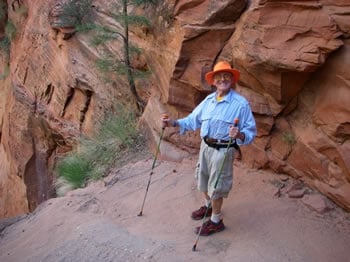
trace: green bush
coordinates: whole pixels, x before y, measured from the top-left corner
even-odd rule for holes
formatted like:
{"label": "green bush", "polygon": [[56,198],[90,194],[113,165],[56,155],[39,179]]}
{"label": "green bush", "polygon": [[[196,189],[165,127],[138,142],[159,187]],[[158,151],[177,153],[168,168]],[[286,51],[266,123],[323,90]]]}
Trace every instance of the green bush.
{"label": "green bush", "polygon": [[9,74],[10,70],[9,71],[9,66],[7,65],[5,65],[4,72],[2,73],[0,73],[0,80],[4,80]]}
{"label": "green bush", "polygon": [[15,38],[16,32],[16,28],[14,24],[13,24],[11,20],[8,20],[5,26],[5,35],[3,38],[0,42],[0,49],[4,51],[6,55],[8,55],[10,51],[11,41]]}
{"label": "green bush", "polygon": [[87,160],[87,159],[82,158],[79,154],[71,154],[63,159],[59,164],[58,167],[58,172],[60,176],[64,177],[66,181],[72,185],[74,189],[75,188],[83,187],[85,183],[87,178],[86,176],[90,171],[91,173],[91,166]]}
{"label": "green bush", "polygon": [[293,133],[289,131],[284,131],[282,134],[282,140],[289,145],[293,145],[297,142],[295,137],[294,133]]}
{"label": "green bush", "polygon": [[75,27],[81,25],[85,23],[91,18],[92,10],[91,6],[92,4],[92,0],[69,0],[62,5],[62,14],[60,15],[61,21],[60,26],[63,27]]}
{"label": "green bush", "polygon": [[11,43],[9,38],[6,35],[0,42],[0,49],[4,51],[5,55],[9,56],[8,55],[10,51],[10,47]]}
{"label": "green bush", "polygon": [[71,152],[57,163],[57,169],[58,176],[62,177],[74,188],[84,187],[89,180],[97,180],[106,175],[109,169],[114,166],[117,159],[136,142],[137,144],[138,132],[136,125],[136,118],[134,113],[127,112],[126,110],[121,110],[115,115],[110,115],[101,123],[100,127],[92,137],[84,137],[79,140],[76,149]]}
{"label": "green bush", "polygon": [[11,40],[13,40],[14,39],[16,35],[16,31],[17,31],[15,26],[12,22],[11,20],[8,20],[5,27],[5,33],[7,37]]}

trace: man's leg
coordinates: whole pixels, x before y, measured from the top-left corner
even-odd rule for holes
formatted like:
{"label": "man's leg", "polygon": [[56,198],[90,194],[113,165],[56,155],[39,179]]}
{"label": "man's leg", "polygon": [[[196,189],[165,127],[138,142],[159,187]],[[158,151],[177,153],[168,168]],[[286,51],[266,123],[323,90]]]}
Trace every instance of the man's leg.
{"label": "man's leg", "polygon": [[223,197],[220,197],[220,198],[213,200],[211,200],[212,204],[213,212],[215,214],[219,214],[221,213],[221,209],[223,204]]}
{"label": "man's leg", "polygon": [[221,210],[223,203],[223,197],[219,197],[219,198],[212,200],[211,199],[212,209],[212,214],[210,219],[204,223],[203,222],[202,227],[196,227],[195,233],[199,233],[200,230],[200,235],[207,236],[211,234],[219,232],[225,229],[224,223],[223,222],[221,218]]}
{"label": "man's leg", "polygon": [[223,203],[223,197],[218,198],[213,200],[211,200],[212,207],[212,211],[211,220],[215,223],[219,223],[221,219],[221,210]]}
{"label": "man's leg", "polygon": [[191,218],[195,220],[199,220],[203,218],[204,216],[208,217],[211,216],[212,212],[212,210],[210,198],[207,192],[202,192],[204,197],[204,205],[202,206],[197,210],[193,211],[191,215]]}
{"label": "man's leg", "polygon": [[209,197],[208,192],[203,192],[203,193],[205,200],[206,201],[210,201],[210,195]]}

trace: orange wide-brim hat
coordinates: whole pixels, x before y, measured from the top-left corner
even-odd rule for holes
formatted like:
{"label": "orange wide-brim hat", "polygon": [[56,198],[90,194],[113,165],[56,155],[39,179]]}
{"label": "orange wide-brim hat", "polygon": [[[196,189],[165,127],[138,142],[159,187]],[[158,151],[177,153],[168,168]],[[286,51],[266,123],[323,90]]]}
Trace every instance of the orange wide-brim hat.
{"label": "orange wide-brim hat", "polygon": [[232,84],[233,84],[237,83],[240,77],[240,72],[237,70],[231,67],[231,66],[228,62],[224,61],[219,61],[214,67],[213,71],[207,73],[205,76],[206,81],[211,85],[213,85],[214,79],[213,79],[215,74],[221,72],[228,72],[232,74],[233,75]]}

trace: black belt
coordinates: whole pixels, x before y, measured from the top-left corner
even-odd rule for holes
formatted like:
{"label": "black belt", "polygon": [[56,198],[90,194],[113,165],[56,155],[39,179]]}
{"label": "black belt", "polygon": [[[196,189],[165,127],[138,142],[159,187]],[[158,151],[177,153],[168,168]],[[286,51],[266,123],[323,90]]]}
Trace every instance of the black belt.
{"label": "black belt", "polygon": [[204,138],[205,142],[212,144],[226,144],[226,146],[229,142],[230,141],[218,139],[208,138],[210,137],[206,137]]}
{"label": "black belt", "polygon": [[234,142],[229,143],[229,141],[217,139],[210,138],[208,137],[204,137],[204,142],[210,147],[217,149],[230,147],[234,147],[236,150],[240,150],[238,145],[237,145],[236,141]]}

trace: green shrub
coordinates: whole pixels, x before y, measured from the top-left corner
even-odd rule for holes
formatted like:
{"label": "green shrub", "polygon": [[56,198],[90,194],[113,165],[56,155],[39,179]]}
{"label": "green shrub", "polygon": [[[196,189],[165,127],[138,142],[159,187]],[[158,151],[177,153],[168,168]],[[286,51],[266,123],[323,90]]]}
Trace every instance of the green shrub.
{"label": "green shrub", "polygon": [[127,112],[126,110],[121,110],[115,115],[110,115],[101,123],[100,127],[92,137],[83,137],[78,141],[77,148],[71,152],[65,157],[57,163],[57,169],[58,176],[62,177],[74,188],[84,187],[89,180],[97,180],[106,175],[109,169],[114,166],[117,159],[136,142],[137,144],[138,131],[136,127],[136,118],[134,113]]}
{"label": "green shrub", "polygon": [[107,117],[103,124],[101,126],[98,136],[100,140],[105,141],[113,140],[116,138],[120,141],[127,147],[131,146],[134,140],[138,136],[138,131],[136,125],[136,115],[132,112],[126,112],[125,110],[121,110],[121,117],[111,116]]}
{"label": "green shrub", "polygon": [[5,26],[5,34],[4,38],[0,41],[0,49],[4,51],[6,55],[8,55],[10,51],[11,41],[15,38],[16,32],[16,28],[14,24],[13,24],[11,20],[8,20]]}
{"label": "green shrub", "polygon": [[[0,80],[4,80],[9,74],[10,70],[8,69],[10,69],[8,65],[5,65],[4,72],[2,73],[0,73]],[[1,45],[1,41],[0,43]]]}
{"label": "green shrub", "polygon": [[62,5],[62,14],[60,15],[61,21],[60,27],[75,27],[83,24],[87,22],[91,17],[90,17],[92,13],[91,10],[92,0],[69,0]]}
{"label": "green shrub", "polygon": [[289,131],[284,131],[282,134],[282,140],[286,143],[290,145],[294,145],[296,143],[296,139],[294,133],[293,133]]}
{"label": "green shrub", "polygon": [[[17,31],[15,26],[12,22],[11,20],[8,20],[5,26],[5,35],[0,42],[0,49],[3,51],[6,58],[7,59],[9,59],[10,53],[11,41],[15,38],[16,34],[16,30]],[[8,68],[5,68],[4,71],[5,72],[1,74],[0,78],[3,79],[7,77],[8,73]]]}
{"label": "green shrub", "polygon": [[12,22],[11,20],[8,20],[5,27],[5,35],[11,40],[13,40],[14,39],[16,35],[16,31],[17,31],[15,26]]}
{"label": "green shrub", "polygon": [[90,172],[91,172],[91,166],[87,160],[87,159],[82,158],[79,154],[71,154],[63,159],[59,164],[58,167],[58,172],[60,176],[64,177],[66,181],[72,185],[74,189],[75,188],[83,187],[87,179],[86,175]]}
{"label": "green shrub", "polygon": [[10,51],[10,48],[11,44],[10,40],[6,35],[0,42],[0,49],[4,51],[5,55],[9,56],[8,55]]}

